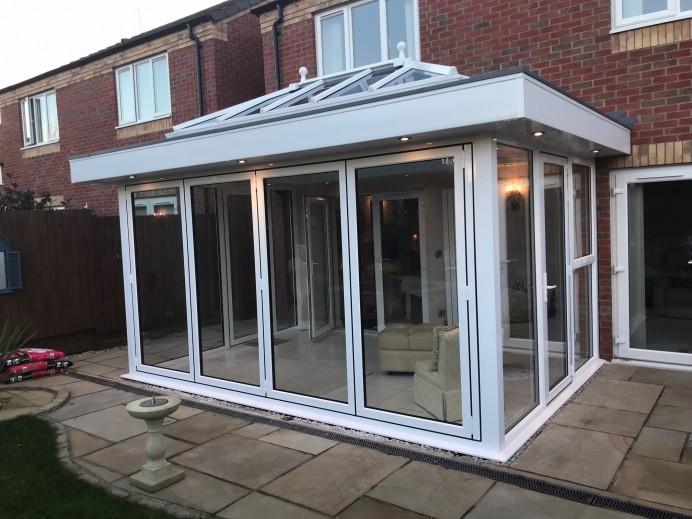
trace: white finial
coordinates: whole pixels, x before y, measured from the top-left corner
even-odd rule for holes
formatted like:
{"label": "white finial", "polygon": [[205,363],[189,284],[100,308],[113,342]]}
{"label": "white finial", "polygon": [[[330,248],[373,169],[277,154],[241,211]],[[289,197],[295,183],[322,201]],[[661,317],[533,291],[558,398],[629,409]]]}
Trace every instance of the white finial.
{"label": "white finial", "polygon": [[405,53],[407,46],[406,42],[400,41],[397,45],[397,49],[399,53],[399,57],[400,59],[404,59],[406,57]]}
{"label": "white finial", "polygon": [[299,72],[299,73],[301,77],[300,83],[304,83],[306,81],[308,73],[308,69],[305,67],[300,67]]}

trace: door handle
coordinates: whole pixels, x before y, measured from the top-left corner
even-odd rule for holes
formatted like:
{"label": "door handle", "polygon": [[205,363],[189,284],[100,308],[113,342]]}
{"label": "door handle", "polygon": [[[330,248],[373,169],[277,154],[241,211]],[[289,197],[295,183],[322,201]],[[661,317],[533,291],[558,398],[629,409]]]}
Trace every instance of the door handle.
{"label": "door handle", "polygon": [[556,288],[558,286],[556,285],[547,285],[546,288],[547,290],[551,290]]}
{"label": "door handle", "polygon": [[544,302],[548,304],[548,290],[551,290],[556,289],[557,285],[548,285],[547,278],[547,273],[544,273],[543,276],[544,296]]}

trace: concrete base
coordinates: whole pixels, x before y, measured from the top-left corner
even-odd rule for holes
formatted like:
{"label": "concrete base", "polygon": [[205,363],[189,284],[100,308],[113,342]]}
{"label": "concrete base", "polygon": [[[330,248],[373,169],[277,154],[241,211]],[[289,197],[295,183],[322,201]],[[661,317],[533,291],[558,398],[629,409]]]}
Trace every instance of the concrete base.
{"label": "concrete base", "polygon": [[184,479],[185,474],[181,469],[168,462],[160,468],[154,470],[143,467],[141,471],[129,477],[129,482],[131,485],[151,493],[156,492],[175,483]]}

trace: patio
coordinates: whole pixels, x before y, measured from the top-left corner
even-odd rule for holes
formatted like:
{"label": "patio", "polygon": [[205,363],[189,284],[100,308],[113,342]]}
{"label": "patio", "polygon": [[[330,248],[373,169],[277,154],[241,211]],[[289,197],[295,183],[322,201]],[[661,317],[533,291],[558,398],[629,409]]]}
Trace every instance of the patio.
{"label": "patio", "polygon": [[[687,372],[662,370],[611,363],[603,368],[510,462],[500,464],[256,410],[189,396],[164,426],[169,460],[186,470],[186,479],[150,496],[161,504],[172,503],[193,514],[213,514],[218,517],[316,517],[468,518],[521,517],[621,518],[632,517],[692,517],[692,378]],[[144,386],[119,380],[127,366],[127,349],[80,355],[70,373],[7,387],[13,391],[27,386],[71,393],[67,403],[47,416],[66,431],[71,462],[109,487],[136,493],[126,480],[144,464],[144,424],[127,415],[124,404],[152,391]]]}

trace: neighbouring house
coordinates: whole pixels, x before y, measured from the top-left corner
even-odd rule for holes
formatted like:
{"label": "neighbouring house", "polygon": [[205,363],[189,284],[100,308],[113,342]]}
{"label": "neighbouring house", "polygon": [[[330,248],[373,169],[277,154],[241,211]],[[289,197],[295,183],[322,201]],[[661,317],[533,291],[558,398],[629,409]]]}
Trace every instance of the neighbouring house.
{"label": "neighbouring house", "polygon": [[68,157],[160,139],[174,124],[262,94],[264,90],[261,43],[258,19],[248,11],[258,1],[229,1],[136,36],[28,80],[0,89],[0,184],[8,183],[8,175],[22,187],[52,194],[55,208],[63,208],[62,201],[74,208],[90,207],[101,215],[117,215],[117,192],[115,186],[102,184],[71,184]]}
{"label": "neighbouring house", "polygon": [[692,5],[687,0],[651,1],[532,2],[409,0],[370,0],[354,2],[276,1],[254,7],[263,41],[264,95],[174,124],[161,141],[70,158],[72,180],[79,185],[117,184],[122,235],[131,379],[495,459],[509,458],[606,360],[641,361],[683,367],[692,365],[692,236],[687,199],[692,188],[692,85]]}

